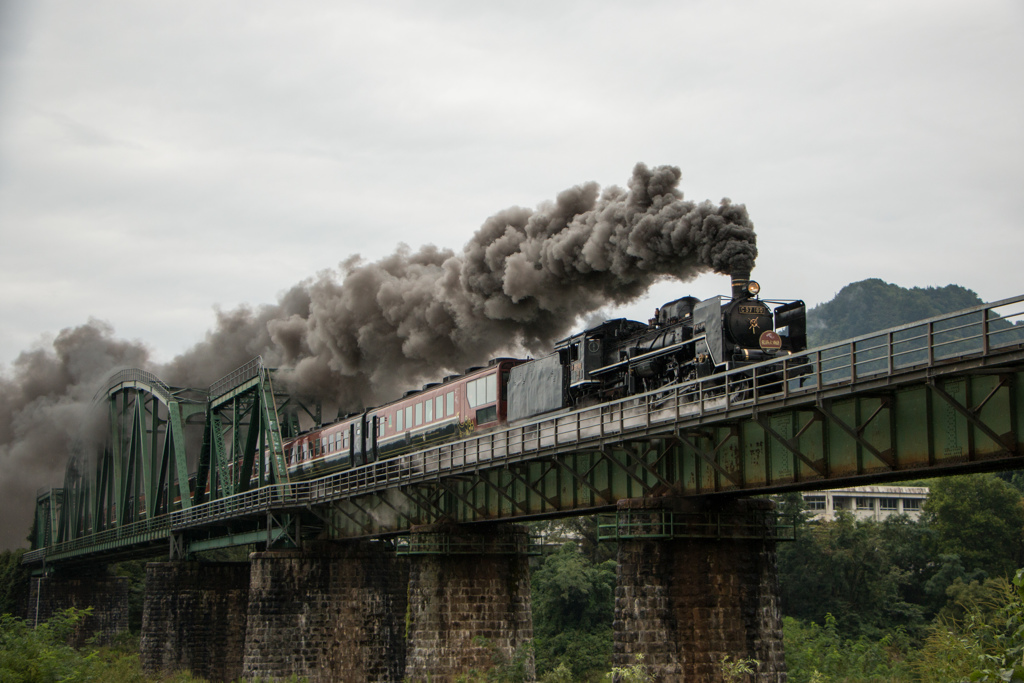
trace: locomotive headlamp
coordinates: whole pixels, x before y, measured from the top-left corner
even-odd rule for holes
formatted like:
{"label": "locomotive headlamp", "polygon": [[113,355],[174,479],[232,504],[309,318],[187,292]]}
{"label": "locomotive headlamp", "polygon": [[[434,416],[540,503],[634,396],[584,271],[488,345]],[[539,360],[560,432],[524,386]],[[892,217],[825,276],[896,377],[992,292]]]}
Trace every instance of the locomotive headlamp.
{"label": "locomotive headlamp", "polygon": [[753,281],[749,281],[746,288],[748,292],[752,296],[757,296],[760,291],[760,286],[757,282]]}

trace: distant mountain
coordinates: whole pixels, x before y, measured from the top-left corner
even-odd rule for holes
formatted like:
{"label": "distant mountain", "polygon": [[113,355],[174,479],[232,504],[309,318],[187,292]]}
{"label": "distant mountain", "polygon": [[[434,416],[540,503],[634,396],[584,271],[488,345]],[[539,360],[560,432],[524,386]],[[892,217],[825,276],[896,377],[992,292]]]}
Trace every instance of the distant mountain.
{"label": "distant mountain", "polygon": [[847,285],[830,301],[818,305],[808,311],[808,344],[812,347],[846,339],[979,305],[984,303],[975,292],[957,285],[907,289],[876,278],[871,278]]}

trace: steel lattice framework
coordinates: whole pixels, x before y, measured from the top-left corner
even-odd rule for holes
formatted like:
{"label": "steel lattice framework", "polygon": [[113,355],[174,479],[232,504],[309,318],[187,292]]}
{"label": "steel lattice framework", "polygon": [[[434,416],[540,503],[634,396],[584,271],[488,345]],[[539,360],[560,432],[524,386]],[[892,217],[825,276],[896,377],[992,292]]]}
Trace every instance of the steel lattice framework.
{"label": "steel lattice framework", "polygon": [[[39,498],[36,549],[25,556],[25,562],[58,561],[161,546],[175,557],[235,544],[291,544],[312,536],[338,538],[402,534],[415,525],[521,519],[608,511],[622,499],[661,496],[736,496],[1024,466],[1024,300],[1022,296],[808,351],[792,358],[575,411],[559,413],[313,480],[289,481],[281,449],[282,431],[278,411],[288,399],[274,395],[270,372],[257,361],[210,388],[204,401],[188,401],[151,377],[122,377],[108,389],[113,441],[123,445],[105,452],[99,465],[58,489]],[[193,465],[186,429],[193,419],[203,434]],[[254,470],[260,486],[245,490]]]}

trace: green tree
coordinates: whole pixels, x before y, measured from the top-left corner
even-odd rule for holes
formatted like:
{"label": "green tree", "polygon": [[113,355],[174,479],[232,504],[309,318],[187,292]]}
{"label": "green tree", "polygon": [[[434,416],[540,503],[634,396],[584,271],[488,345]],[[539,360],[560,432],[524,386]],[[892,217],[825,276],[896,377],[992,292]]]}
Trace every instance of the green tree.
{"label": "green tree", "polygon": [[1011,576],[1017,567],[1024,563],[1024,505],[1020,492],[1007,482],[991,474],[976,474],[942,478],[932,481],[929,496],[923,507],[923,518],[934,532],[935,549],[937,553],[959,556],[967,572],[982,570],[992,576]]}
{"label": "green tree", "polygon": [[927,532],[918,524],[904,517],[893,517],[881,522],[854,520],[849,514],[841,514],[835,521],[809,523],[802,527],[793,543],[780,544],[778,553],[783,615],[823,624],[828,613],[842,615],[846,636],[865,635],[880,637],[897,626],[917,632],[926,626],[924,606],[910,600],[916,583],[926,579],[930,574],[928,557],[921,541]]}
{"label": "green tree", "polygon": [[0,553],[0,614],[11,614],[17,616],[24,616],[26,602],[30,587],[30,572],[20,564],[25,551],[19,548],[18,550],[8,550]]}
{"label": "green tree", "polygon": [[810,346],[826,344],[975,306],[983,303],[975,292],[956,285],[908,289],[873,278],[846,285],[832,300],[816,306],[808,311],[808,335]]}
{"label": "green tree", "polygon": [[608,671],[612,646],[612,620],[614,612],[615,561],[610,559],[596,564],[573,543],[566,543],[557,551],[546,556],[533,573],[531,586],[536,652],[536,668],[539,676],[554,670],[563,663],[577,680],[583,680],[597,672]]}
{"label": "green tree", "polygon": [[128,625],[130,632],[138,634],[141,630],[142,618],[145,598],[146,560],[130,560],[113,565],[112,570],[116,576],[125,577],[129,580],[128,609]]}

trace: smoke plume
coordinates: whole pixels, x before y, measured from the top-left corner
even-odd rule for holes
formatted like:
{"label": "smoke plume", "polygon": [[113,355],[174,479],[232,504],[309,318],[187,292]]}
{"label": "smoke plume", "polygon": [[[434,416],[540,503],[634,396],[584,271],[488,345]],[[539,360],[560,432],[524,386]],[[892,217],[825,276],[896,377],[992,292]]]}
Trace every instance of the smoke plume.
{"label": "smoke plume", "polygon": [[661,278],[688,280],[706,271],[751,270],[756,256],[755,234],[744,205],[687,202],[679,189],[679,168],[636,166],[626,189],[589,183],[571,188],[536,209],[510,208],[487,219],[459,253],[429,245],[414,251],[403,244],[393,254],[371,264],[352,256],[338,270],[295,285],[273,305],[218,312],[216,326],[192,349],[161,368],[151,366],[144,346],[115,339],[109,326],[96,321],[60,333],[52,348],[22,353],[9,375],[0,377],[0,504],[7,522],[0,534],[2,547],[17,546],[28,533],[36,489],[44,484],[60,486],[68,452],[69,426],[82,422],[101,378],[119,367],[144,367],[175,386],[205,387],[258,354],[278,372],[291,394],[346,411],[379,404],[420,383],[506,353],[544,353],[584,316],[601,308],[634,300]]}

